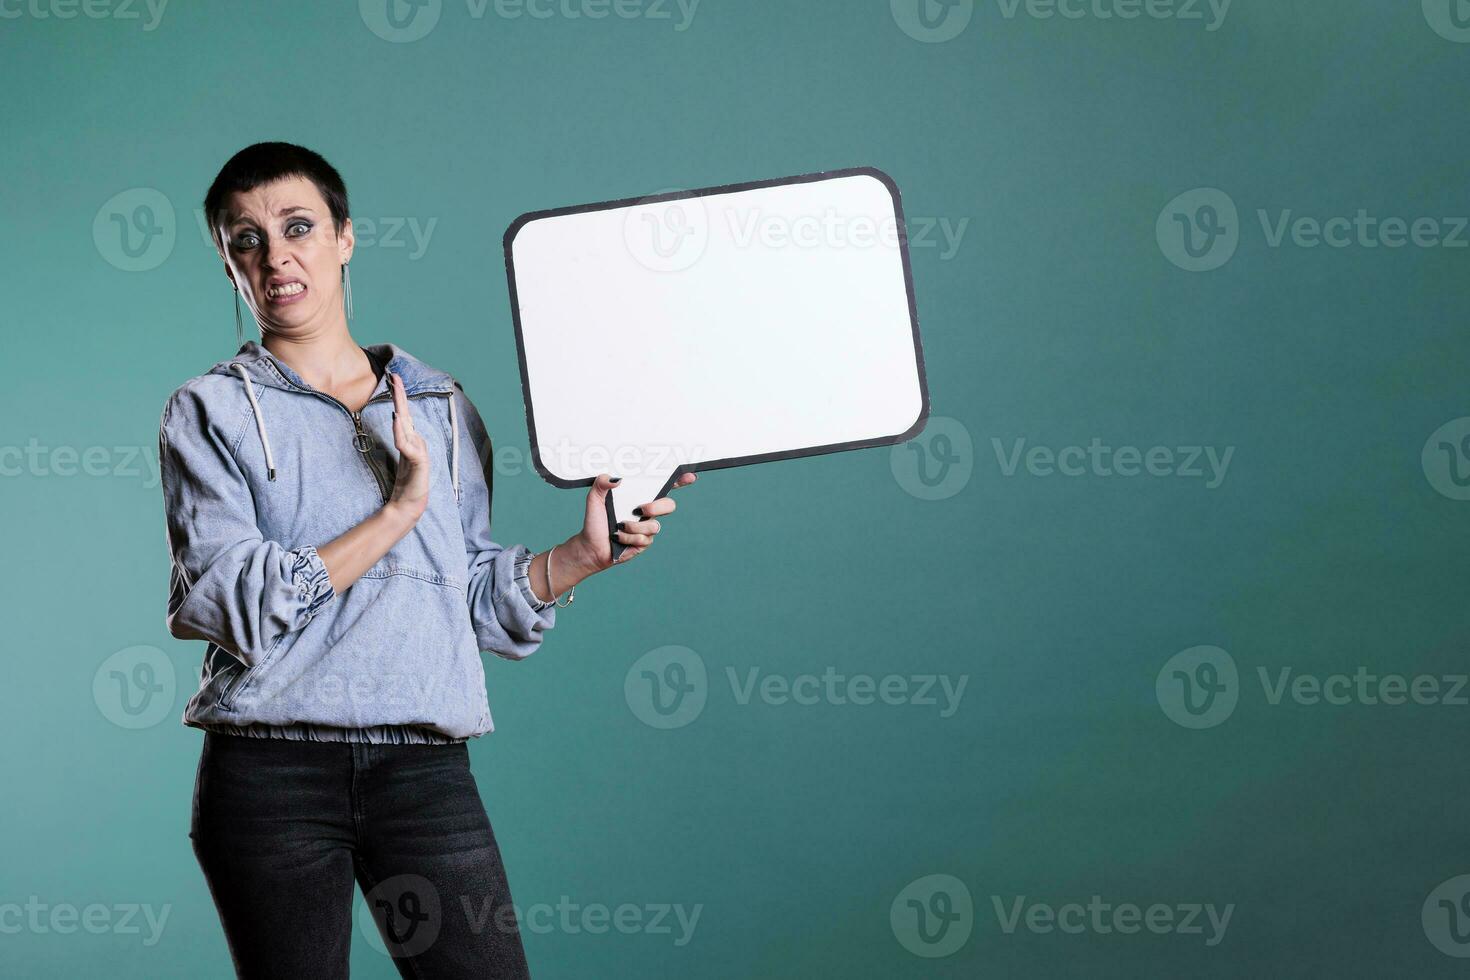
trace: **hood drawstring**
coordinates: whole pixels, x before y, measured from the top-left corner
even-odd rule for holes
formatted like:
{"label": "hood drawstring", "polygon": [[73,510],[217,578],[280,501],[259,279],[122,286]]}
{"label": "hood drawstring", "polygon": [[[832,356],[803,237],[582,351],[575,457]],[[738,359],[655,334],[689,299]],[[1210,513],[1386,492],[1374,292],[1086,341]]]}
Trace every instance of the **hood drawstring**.
{"label": "hood drawstring", "polygon": [[266,459],[269,480],[275,481],[275,469],[271,449],[263,420],[251,382],[244,366],[238,362],[233,362],[230,366],[238,371],[244,381],[246,393],[252,408],[260,438]]}
{"label": "hood drawstring", "polygon": [[[230,367],[238,371],[244,383],[247,396],[250,403],[265,456],[268,470],[268,479],[274,482],[276,475],[272,452],[265,426],[252,383],[244,366],[238,362],[232,362]],[[457,502],[461,500],[458,459],[458,429],[456,403],[452,390],[449,397],[449,413],[452,437],[451,442],[451,468],[453,492]]]}

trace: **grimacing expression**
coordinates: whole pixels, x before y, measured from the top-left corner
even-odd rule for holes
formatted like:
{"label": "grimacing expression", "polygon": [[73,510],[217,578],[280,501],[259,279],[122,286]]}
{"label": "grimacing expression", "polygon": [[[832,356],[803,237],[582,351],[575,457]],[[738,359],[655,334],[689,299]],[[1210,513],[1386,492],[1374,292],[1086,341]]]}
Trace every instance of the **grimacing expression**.
{"label": "grimacing expression", "polygon": [[342,308],[341,267],[350,260],[355,240],[349,218],[338,237],[328,206],[313,182],[303,177],[288,177],[232,195],[219,229],[227,272],[265,329],[290,334],[305,328],[324,325]]}

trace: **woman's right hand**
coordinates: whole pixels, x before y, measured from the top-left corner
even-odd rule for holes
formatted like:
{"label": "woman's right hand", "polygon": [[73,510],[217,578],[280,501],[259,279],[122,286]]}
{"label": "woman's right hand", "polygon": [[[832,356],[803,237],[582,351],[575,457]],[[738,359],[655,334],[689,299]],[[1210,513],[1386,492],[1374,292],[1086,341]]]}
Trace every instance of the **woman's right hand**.
{"label": "woman's right hand", "polygon": [[396,372],[389,372],[395,410],[393,425],[394,442],[399,454],[399,460],[394,487],[386,507],[401,514],[411,522],[416,522],[426,509],[430,485],[430,459],[427,445],[422,437],[416,432],[401,378]]}

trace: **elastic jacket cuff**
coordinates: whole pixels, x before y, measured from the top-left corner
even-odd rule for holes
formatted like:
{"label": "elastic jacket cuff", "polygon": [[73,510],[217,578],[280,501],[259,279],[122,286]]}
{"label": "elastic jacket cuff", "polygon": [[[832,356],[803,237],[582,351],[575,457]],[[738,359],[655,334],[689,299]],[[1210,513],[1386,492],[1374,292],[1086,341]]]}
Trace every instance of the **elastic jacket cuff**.
{"label": "elastic jacket cuff", "polygon": [[295,559],[291,574],[292,582],[297,591],[297,598],[306,605],[306,614],[308,619],[336,595],[326,568],[315,547],[308,545],[294,550]]}

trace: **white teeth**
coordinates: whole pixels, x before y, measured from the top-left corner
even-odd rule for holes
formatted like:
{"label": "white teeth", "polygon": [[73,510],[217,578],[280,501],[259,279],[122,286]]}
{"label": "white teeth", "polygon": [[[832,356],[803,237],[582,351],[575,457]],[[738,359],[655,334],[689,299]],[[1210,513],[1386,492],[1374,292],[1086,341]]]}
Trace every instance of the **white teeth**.
{"label": "white teeth", "polygon": [[272,298],[278,298],[284,296],[294,295],[304,291],[305,287],[300,282],[296,282],[268,288],[268,295]]}

